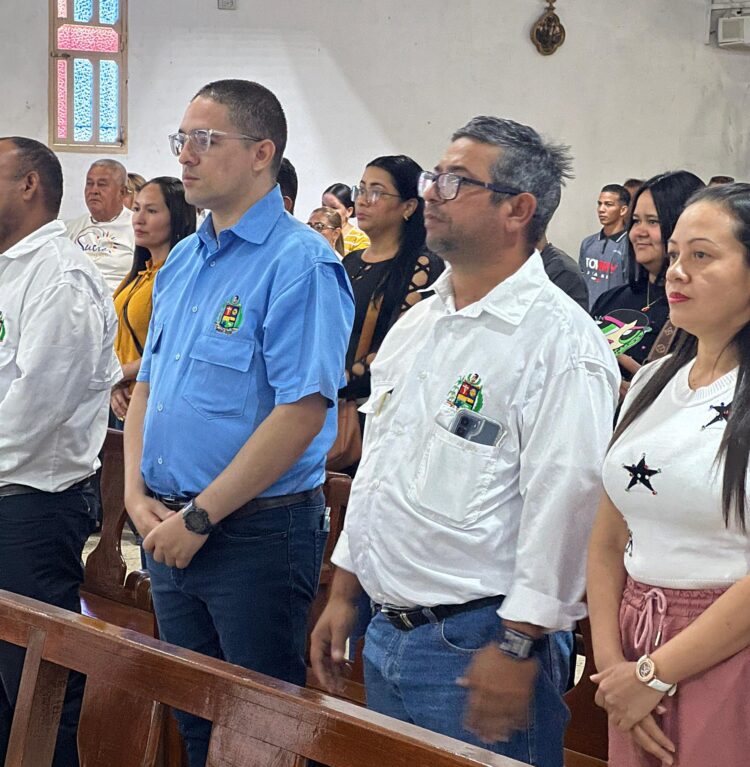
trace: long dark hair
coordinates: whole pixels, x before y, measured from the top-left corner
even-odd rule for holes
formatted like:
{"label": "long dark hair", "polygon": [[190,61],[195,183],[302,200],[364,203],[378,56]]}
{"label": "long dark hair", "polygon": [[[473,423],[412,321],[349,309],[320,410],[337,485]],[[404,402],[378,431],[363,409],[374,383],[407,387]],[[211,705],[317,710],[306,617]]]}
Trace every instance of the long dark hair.
{"label": "long dark hair", "polygon": [[351,218],[354,214],[354,205],[351,193],[351,188],[349,185],[338,182],[331,185],[323,191],[323,196],[330,194],[334,196],[347,210],[352,209],[352,214],[348,217]]}
{"label": "long dark hair", "polygon": [[[165,176],[154,178],[146,183],[141,190],[151,185],[155,185],[159,187],[163,196],[166,206],[170,213],[171,226],[170,245],[170,250],[181,240],[196,231],[196,211],[194,206],[186,202],[183,183],[178,178]],[[135,280],[138,274],[145,269],[147,261],[152,257],[147,248],[136,245],[131,269],[122,285],[123,288]]]}
{"label": "long dark hair", "polygon": [[[666,253],[667,242],[688,199],[698,190],[706,186],[698,176],[688,171],[681,170],[660,174],[649,179],[642,184],[633,197],[628,224],[628,240],[633,226],[632,217],[640,196],[647,191],[651,193],[660,223],[661,236],[664,249],[664,255],[661,269],[656,282],[662,284],[668,264]],[[645,291],[648,280],[648,271],[636,261],[632,244],[628,242],[628,268],[630,288],[638,292]]]}
{"label": "long dark hair", "polygon": [[413,276],[418,257],[424,254],[426,233],[424,223],[424,201],[418,194],[417,187],[419,174],[423,171],[416,161],[406,155],[380,156],[368,163],[366,167],[376,167],[388,172],[395,186],[403,202],[414,198],[418,203],[412,215],[403,222],[398,250],[383,278],[377,286],[373,297],[376,301],[382,297],[381,315],[392,320],[399,311]]}
{"label": "long dark hair", "polygon": [[[737,524],[742,531],[746,531],[746,478],[750,453],[750,322],[738,331],[730,343],[736,348],[739,360],[738,377],[730,414],[717,455],[717,462],[724,458],[724,468],[722,486],[722,511],[725,524],[729,526],[733,508]],[[675,338],[673,352],[644,385],[619,423],[610,443],[610,448],[635,420],[646,411],[677,372],[696,356],[698,339],[680,328]],[[734,220],[734,237],[744,246],[746,267],[750,270],[750,184],[732,184],[705,188],[695,193],[688,201],[687,206],[700,202],[708,202],[723,208]]]}

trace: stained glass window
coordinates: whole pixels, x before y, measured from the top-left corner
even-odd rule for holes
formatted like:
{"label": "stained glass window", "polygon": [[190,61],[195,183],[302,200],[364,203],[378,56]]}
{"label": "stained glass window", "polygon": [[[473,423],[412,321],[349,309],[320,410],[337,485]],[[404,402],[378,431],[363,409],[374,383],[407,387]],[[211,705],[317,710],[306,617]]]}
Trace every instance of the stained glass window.
{"label": "stained glass window", "polygon": [[126,0],[50,0],[50,11],[52,15],[50,87],[53,100],[53,108],[50,115],[50,134],[52,144],[57,148],[106,148],[122,152],[125,148],[125,116],[126,53],[123,43],[126,32]]}

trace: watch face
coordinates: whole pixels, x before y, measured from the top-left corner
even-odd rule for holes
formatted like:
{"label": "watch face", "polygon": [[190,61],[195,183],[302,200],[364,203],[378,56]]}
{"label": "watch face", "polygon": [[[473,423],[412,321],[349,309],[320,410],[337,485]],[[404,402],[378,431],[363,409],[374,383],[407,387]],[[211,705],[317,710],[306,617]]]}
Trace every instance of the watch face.
{"label": "watch face", "polygon": [[194,533],[203,535],[209,533],[212,528],[207,512],[202,509],[191,506],[183,510],[182,514],[185,526],[187,530]]}
{"label": "watch face", "polygon": [[646,657],[641,659],[638,663],[636,669],[636,673],[639,679],[644,682],[649,682],[654,677],[655,669],[654,663],[651,659]]}

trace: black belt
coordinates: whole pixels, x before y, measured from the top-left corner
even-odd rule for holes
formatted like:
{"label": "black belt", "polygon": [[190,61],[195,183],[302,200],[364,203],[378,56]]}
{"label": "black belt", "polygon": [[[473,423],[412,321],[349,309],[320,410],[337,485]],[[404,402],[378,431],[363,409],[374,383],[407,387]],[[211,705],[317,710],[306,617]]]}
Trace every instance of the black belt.
{"label": "black belt", "polygon": [[[49,491],[42,490],[29,486],[18,484],[9,484],[0,487],[0,497],[7,497],[31,494],[45,493],[50,495]],[[58,491],[56,494],[85,488],[91,482],[91,476],[74,484],[62,491]]]}
{"label": "black belt", "polygon": [[422,607],[406,608],[385,604],[376,604],[375,608],[396,628],[403,631],[409,631],[420,626],[432,623],[437,623],[453,615],[494,605],[499,607],[503,600],[504,596],[493,596],[477,599],[463,604],[445,605],[439,605],[432,607]]}
{"label": "black belt", "polygon": [[[274,508],[293,505],[316,499],[323,494],[322,485],[310,490],[279,496],[261,497],[253,499],[237,509],[230,516],[235,519],[244,517],[254,514],[259,511]],[[193,496],[161,496],[152,492],[152,496],[170,510],[179,511],[192,500]]]}

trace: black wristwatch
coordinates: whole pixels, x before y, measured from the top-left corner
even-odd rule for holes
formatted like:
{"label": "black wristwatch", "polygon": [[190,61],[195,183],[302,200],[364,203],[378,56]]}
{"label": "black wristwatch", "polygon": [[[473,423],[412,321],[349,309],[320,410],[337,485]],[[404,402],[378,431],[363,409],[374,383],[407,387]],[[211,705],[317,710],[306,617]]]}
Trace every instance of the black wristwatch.
{"label": "black wristwatch", "polygon": [[206,511],[195,503],[195,499],[192,499],[180,512],[182,516],[184,524],[187,530],[193,533],[201,535],[208,535],[215,529],[215,525],[212,524]]}
{"label": "black wristwatch", "polygon": [[526,660],[532,655],[536,639],[521,632],[508,628],[503,625],[498,633],[496,640],[497,646],[503,654],[515,660]]}

